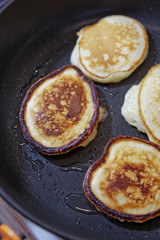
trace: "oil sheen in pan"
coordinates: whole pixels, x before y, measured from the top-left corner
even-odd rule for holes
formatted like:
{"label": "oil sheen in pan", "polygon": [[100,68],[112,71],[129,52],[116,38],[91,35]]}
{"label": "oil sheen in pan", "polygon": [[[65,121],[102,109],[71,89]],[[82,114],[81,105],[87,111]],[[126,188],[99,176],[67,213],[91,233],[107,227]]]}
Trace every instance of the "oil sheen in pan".
{"label": "oil sheen in pan", "polygon": [[96,209],[88,200],[83,193],[81,194],[77,194],[72,193],[68,194],[65,198],[65,202],[69,208],[70,207],[73,210],[81,213],[90,214],[90,215],[93,214],[99,214],[99,213]]}

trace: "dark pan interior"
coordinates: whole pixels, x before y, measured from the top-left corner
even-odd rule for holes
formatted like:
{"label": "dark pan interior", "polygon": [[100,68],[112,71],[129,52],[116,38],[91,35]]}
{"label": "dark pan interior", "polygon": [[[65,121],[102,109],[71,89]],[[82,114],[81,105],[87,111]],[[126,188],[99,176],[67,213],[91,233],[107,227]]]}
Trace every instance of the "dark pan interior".
{"label": "dark pan interior", "polygon": [[[160,239],[160,218],[158,217],[142,224],[120,222],[107,217],[95,210],[84,196],[82,185],[83,179],[88,168],[102,153],[105,145],[108,140],[121,134],[147,139],[146,135],[141,133],[126,123],[120,113],[126,91],[134,84],[138,84],[152,66],[160,62],[160,6],[159,1],[96,1],[73,1],[61,0],[55,1],[41,0],[37,1],[15,0],[0,16],[0,107],[1,111],[0,120],[0,179],[1,195],[15,208],[34,222],[66,239],[104,239],[141,240]],[[62,156],[47,157],[41,154],[25,141],[22,135],[18,119],[19,109],[24,96],[28,88],[41,77],[58,68],[70,62],[70,55],[77,39],[76,33],[81,27],[93,23],[103,17],[112,14],[121,14],[136,18],[146,27],[148,34],[150,47],[147,59],[130,77],[120,83],[114,84],[96,84],[101,106],[105,106],[109,113],[104,122],[100,123],[96,139],[85,148],[80,148]]]}

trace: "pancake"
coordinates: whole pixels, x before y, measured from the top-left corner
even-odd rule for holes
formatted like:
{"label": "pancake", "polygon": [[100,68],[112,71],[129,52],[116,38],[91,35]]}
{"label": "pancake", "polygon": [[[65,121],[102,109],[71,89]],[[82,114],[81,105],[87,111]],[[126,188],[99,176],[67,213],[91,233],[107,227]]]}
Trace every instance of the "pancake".
{"label": "pancake", "polygon": [[125,95],[124,101],[123,105],[121,109],[121,113],[125,120],[131,125],[135,127],[137,127],[138,130],[144,133],[146,133],[146,131],[143,125],[143,123],[141,119],[139,114],[138,97],[139,89],[140,85],[133,85],[127,92]]}
{"label": "pancake", "polygon": [[132,137],[120,136],[113,139],[107,144],[101,157],[91,165],[86,174],[83,184],[84,190],[87,197],[94,206],[99,210],[111,217],[116,218],[122,221],[143,222],[160,215],[160,147],[157,145],[148,141]]}
{"label": "pancake", "polygon": [[148,52],[148,38],[147,33],[144,27],[141,23],[136,20],[132,18],[120,15],[112,15],[104,18],[92,25],[87,26],[81,29],[78,33],[78,39],[74,48],[71,55],[71,63],[75,65],[80,68],[83,73],[88,77],[97,82],[105,83],[114,82],[118,82],[126,78],[144,61],[147,56]]}
{"label": "pancake", "polygon": [[146,76],[142,81],[140,85],[139,93],[138,98],[139,110],[139,114],[143,123],[145,129],[148,136],[150,140],[160,145],[160,64],[158,64],[150,69],[150,70]]}
{"label": "pancake", "polygon": [[85,146],[94,139],[97,133],[97,129],[99,113],[99,102],[95,86],[93,82],[85,77],[77,67],[71,65],[67,65],[57,70],[42,78],[31,86],[24,99],[19,114],[20,123],[25,139],[44,154],[52,155],[65,153],[81,145]]}
{"label": "pancake", "polygon": [[125,97],[123,105],[121,109],[121,113],[125,119],[128,123],[134,126],[139,130],[147,134],[149,138],[149,140],[154,142],[160,145],[160,64],[158,64],[150,69],[148,73],[144,78],[139,85],[135,85],[130,88],[126,94]]}

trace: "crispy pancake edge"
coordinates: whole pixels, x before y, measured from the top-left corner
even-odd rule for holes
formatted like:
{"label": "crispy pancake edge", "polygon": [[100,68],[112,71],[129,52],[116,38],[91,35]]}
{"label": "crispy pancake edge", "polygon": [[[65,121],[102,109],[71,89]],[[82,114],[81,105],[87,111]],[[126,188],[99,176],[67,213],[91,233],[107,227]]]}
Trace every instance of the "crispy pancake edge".
{"label": "crispy pancake edge", "polygon": [[[99,107],[99,102],[96,88],[93,82],[89,79],[82,73],[80,69],[73,65],[64,65],[64,66],[57,70],[48,74],[48,75],[40,79],[31,86],[28,90],[25,96],[20,109],[19,116],[19,120],[23,135],[25,139],[39,151],[44,154],[50,155],[63,154],[68,152],[73,149],[77,147],[87,139],[91,134],[94,128],[97,127],[98,123]],[[53,77],[66,70],[68,68],[72,68],[76,70],[78,75],[82,80],[87,82],[89,85],[91,90],[93,103],[94,103],[94,113],[90,122],[90,124],[88,128],[86,128],[84,132],[75,140],[71,141],[67,144],[60,147],[56,147],[50,148],[52,147],[46,147],[35,141],[30,134],[27,127],[24,116],[26,108],[27,101],[29,100],[32,95],[33,91],[41,84],[45,81]]]}
{"label": "crispy pancake edge", "polygon": [[126,140],[133,140],[144,143],[149,144],[149,145],[154,147],[158,150],[160,151],[160,146],[152,142],[134,137],[120,135],[120,136],[117,137],[110,140],[106,145],[101,157],[92,164],[89,168],[86,174],[83,182],[83,186],[84,192],[86,196],[89,200],[96,208],[98,210],[102,212],[108,216],[114,218],[121,220],[119,221],[137,222],[141,223],[148,220],[160,215],[160,209],[156,211],[146,214],[141,215],[137,215],[129,214],[118,211],[116,211],[110,208],[105,205],[99,200],[97,198],[92,191],[90,187],[90,183],[92,176],[93,171],[105,162],[105,156],[108,155],[111,145],[117,141]]}

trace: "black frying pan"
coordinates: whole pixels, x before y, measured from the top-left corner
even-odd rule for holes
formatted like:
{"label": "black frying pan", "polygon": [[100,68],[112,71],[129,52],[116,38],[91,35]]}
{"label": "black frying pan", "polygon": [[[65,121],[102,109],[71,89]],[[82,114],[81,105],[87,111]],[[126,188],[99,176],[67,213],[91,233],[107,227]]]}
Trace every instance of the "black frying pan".
{"label": "black frying pan", "polygon": [[[148,139],[145,135],[127,124],[121,116],[120,111],[126,91],[134,84],[139,83],[151,67],[160,61],[160,1],[135,1],[127,1],[101,0],[89,1],[83,0],[79,1],[59,0],[55,1],[43,0],[15,0],[0,16],[0,107],[1,111],[0,122],[0,193],[13,207],[34,222],[66,239],[96,239],[141,240],[160,239],[160,218],[158,217],[142,224],[120,222],[109,218],[95,210],[84,196],[82,185],[83,178],[90,164],[98,158],[102,153],[105,145],[108,140],[121,134]],[[130,77],[120,83],[114,84],[96,84],[101,105],[107,107],[109,114],[105,121],[99,125],[98,134],[95,140],[85,148],[80,148],[62,156],[46,157],[38,152],[24,140],[19,125],[18,116],[21,103],[28,88],[41,77],[65,64],[70,63],[70,55],[76,40],[76,32],[85,25],[91,24],[103,17],[112,14],[121,14],[136,18],[146,27],[149,37],[149,54],[146,60]]]}

